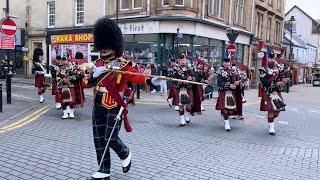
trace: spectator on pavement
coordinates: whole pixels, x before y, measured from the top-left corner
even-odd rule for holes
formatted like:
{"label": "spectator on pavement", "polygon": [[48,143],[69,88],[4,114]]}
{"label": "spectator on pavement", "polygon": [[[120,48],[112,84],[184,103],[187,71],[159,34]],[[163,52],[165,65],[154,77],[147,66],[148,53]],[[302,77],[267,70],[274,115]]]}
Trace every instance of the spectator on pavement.
{"label": "spectator on pavement", "polygon": [[[145,69],[144,70],[144,74],[147,76],[151,76],[151,65],[149,64],[147,64]],[[146,89],[145,87],[147,93],[150,93],[150,86],[148,85],[146,85]]]}
{"label": "spectator on pavement", "polygon": [[[161,83],[160,95],[163,96],[163,94],[166,98],[167,96],[167,81],[163,80]],[[167,64],[165,63],[163,63],[160,67],[160,74],[158,75],[163,76],[167,76],[168,74]]]}

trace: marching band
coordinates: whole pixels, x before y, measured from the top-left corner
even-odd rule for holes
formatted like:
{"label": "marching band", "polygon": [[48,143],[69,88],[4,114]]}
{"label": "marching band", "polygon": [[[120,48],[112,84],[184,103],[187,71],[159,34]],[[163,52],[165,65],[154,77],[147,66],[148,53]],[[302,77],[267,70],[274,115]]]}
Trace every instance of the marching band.
{"label": "marching band", "polygon": [[[124,174],[129,171],[131,164],[131,150],[120,139],[118,135],[123,121],[126,131],[132,131],[128,118],[128,111],[127,104],[133,101],[134,91],[130,84],[148,84],[159,85],[164,80],[168,80],[169,90],[167,100],[170,107],[174,106],[180,117],[179,126],[184,126],[190,123],[190,117],[203,114],[202,102],[213,93],[213,87],[207,84],[212,81],[212,74],[217,75],[218,96],[215,109],[221,112],[226,132],[231,132],[229,117],[233,116],[233,119],[243,120],[243,105],[246,101],[244,95],[244,88],[249,76],[247,69],[228,58],[224,58],[222,67],[215,73],[213,68],[200,60],[191,59],[182,54],[179,60],[171,59],[170,64],[167,69],[167,76],[148,76],[141,74],[133,67],[134,63],[123,58],[123,38],[120,28],[111,19],[103,18],[96,22],[94,29],[94,45],[101,55],[101,59],[96,60],[91,64],[80,64],[72,62],[64,57],[57,56],[50,66],[50,73],[46,69],[47,65],[43,61],[43,49],[35,49],[33,59],[33,71],[40,103],[44,102],[43,94],[51,86],[54,97],[56,108],[63,110],[62,119],[75,118],[74,109],[83,106],[85,101],[84,88],[94,88],[94,103],[92,115],[93,135],[99,169],[92,175],[92,179],[109,179],[111,162],[109,149],[113,149],[121,160]],[[266,111],[270,135],[275,135],[274,119],[278,116],[280,111],[285,111],[285,105],[280,92],[281,88],[287,80],[281,72],[281,68],[270,54],[268,66],[260,69],[261,88],[259,93],[261,97],[260,111]],[[90,72],[87,67],[91,68]]]}

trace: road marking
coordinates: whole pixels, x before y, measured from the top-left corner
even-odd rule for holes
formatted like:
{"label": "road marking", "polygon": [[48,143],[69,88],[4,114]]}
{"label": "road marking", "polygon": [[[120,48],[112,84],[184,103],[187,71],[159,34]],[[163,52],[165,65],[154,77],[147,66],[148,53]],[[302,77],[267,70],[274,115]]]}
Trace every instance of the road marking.
{"label": "road marking", "polygon": [[12,124],[6,126],[2,128],[0,128],[0,133],[1,133],[13,130],[19,128],[36,120],[42,115],[49,111],[50,110],[49,106],[46,106],[34,112],[29,115],[28,115],[20,120]]}
{"label": "road marking", "polygon": [[284,121],[278,121],[279,125],[280,124],[288,125],[288,122]]}

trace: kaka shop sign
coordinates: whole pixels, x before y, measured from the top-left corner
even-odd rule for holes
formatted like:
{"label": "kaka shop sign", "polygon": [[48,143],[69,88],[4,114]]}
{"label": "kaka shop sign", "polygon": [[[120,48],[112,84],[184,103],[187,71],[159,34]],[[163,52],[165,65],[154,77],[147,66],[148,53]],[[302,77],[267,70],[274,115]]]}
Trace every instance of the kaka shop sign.
{"label": "kaka shop sign", "polygon": [[0,37],[0,49],[15,49],[15,39],[14,35],[15,35],[17,30],[17,26],[15,22],[9,18],[6,18],[0,21],[0,32],[1,30]]}
{"label": "kaka shop sign", "polygon": [[51,44],[66,44],[83,43],[92,43],[93,41],[93,34],[91,33],[83,33],[81,34],[71,34],[55,35],[51,36]]}

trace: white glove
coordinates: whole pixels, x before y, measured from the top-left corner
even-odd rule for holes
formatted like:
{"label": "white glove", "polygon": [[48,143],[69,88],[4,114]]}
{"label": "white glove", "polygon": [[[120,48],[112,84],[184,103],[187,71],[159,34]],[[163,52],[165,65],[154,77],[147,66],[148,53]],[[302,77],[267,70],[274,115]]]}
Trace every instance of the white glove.
{"label": "white glove", "polygon": [[95,67],[93,70],[93,78],[95,78],[99,77],[99,76],[107,71],[106,67],[102,66],[104,67]]}

